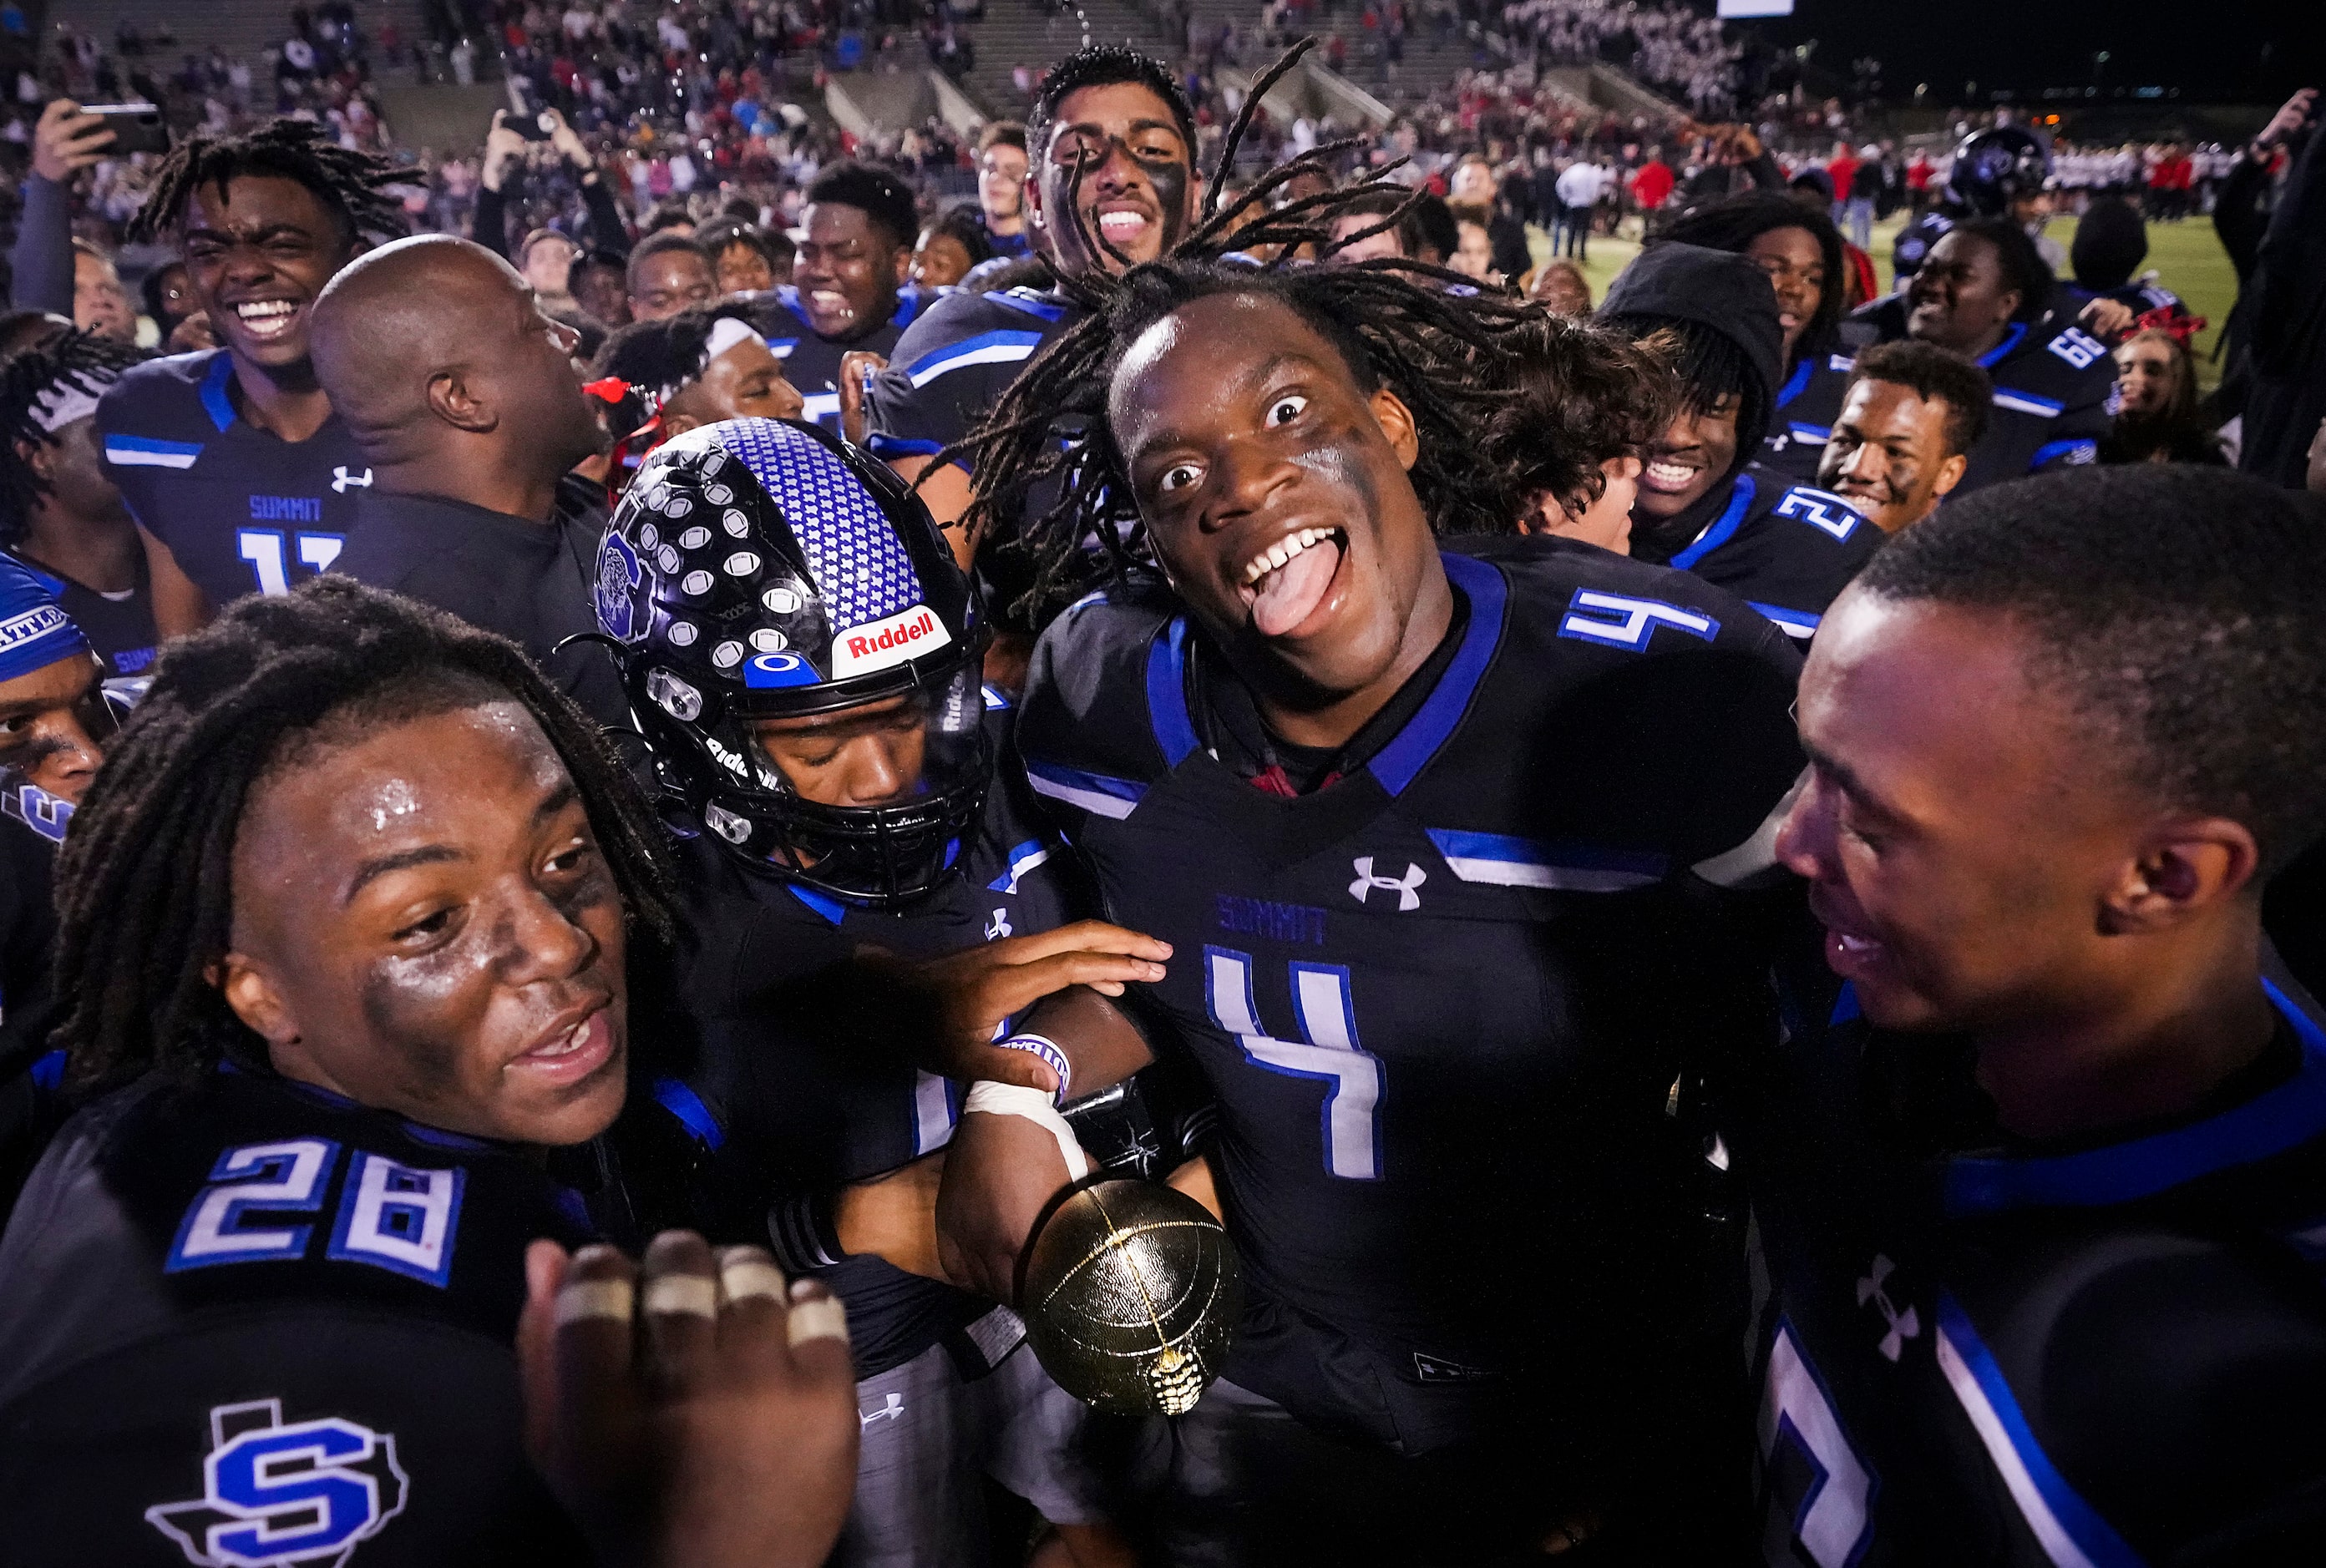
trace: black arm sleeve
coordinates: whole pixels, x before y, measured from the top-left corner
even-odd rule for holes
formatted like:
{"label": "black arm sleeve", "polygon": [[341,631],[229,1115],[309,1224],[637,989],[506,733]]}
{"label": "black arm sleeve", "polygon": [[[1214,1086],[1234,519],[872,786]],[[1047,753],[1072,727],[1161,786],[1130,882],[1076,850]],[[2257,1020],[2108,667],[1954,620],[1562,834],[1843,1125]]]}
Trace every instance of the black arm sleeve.
{"label": "black arm sleeve", "polygon": [[1785,178],[1773,155],[1764,148],[1760,154],[1740,166],[1754,189],[1781,191],[1786,189]]}
{"label": "black arm sleeve", "polygon": [[477,244],[507,259],[508,248],[507,231],[505,192],[480,184],[478,189],[470,237]]}
{"label": "black arm sleeve", "polygon": [[2250,285],[2255,291],[2251,340],[2262,368],[2270,373],[2289,373],[2301,367],[2288,359],[2308,355],[2315,342],[2314,316],[2321,292],[2326,290],[2326,137],[2313,133],[2298,154],[2261,238],[2256,255],[2257,267]]}
{"label": "black arm sleeve", "polygon": [[2257,202],[2268,179],[2266,165],[2247,154],[2237,159],[2218,193],[2213,218],[2215,229],[2232,262],[2241,285],[2250,277],[2255,266],[2265,224]]}
{"label": "black arm sleeve", "polygon": [[628,231],[613,196],[609,181],[601,174],[598,179],[585,181],[582,188],[588,216],[590,237],[596,248],[627,258],[631,247]]}

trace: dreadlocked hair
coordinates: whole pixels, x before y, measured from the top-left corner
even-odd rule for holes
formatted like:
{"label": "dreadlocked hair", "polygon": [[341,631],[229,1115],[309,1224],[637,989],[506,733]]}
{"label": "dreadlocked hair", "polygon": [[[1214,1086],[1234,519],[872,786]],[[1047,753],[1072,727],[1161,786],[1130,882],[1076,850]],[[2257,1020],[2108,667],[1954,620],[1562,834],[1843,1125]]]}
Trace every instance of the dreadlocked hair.
{"label": "dreadlocked hair", "polygon": [[55,445],[57,440],[34,418],[42,396],[60,385],[98,396],[124,370],[146,357],[141,350],[88,332],[67,329],[50,341],[37,343],[0,364],[0,545],[13,546],[22,539],[40,498],[52,488],[33,469],[19,448]]}
{"label": "dreadlocked hair", "polygon": [[[1338,350],[1361,390],[1391,389],[1415,415],[1419,451],[1410,476],[1433,527],[1441,533],[1507,532],[1521,500],[1508,474],[1475,460],[1475,435],[1501,404],[1523,350],[1522,329],[1546,318],[1541,306],[1475,293],[1473,280],[1445,268],[1392,256],[1350,264],[1307,264],[1304,254],[1320,258],[1402,223],[1420,197],[1388,179],[1396,163],[1357,183],[1271,205],[1279,190],[1307,173],[1334,183],[1335,162],[1358,143],[1330,142],[1276,166],[1224,205],[1238,148],[1266,94],[1314,43],[1299,42],[1254,83],[1223,145],[1195,229],[1159,261],[1137,265],[1073,212],[1093,255],[1109,255],[1127,268],[1119,277],[1096,268],[1058,280],[1057,289],[1088,312],[1042,348],[973,431],[930,459],[930,473],[959,457],[975,476],[962,526],[1031,557],[1032,585],[1015,608],[1030,614],[1099,583],[1118,583],[1153,563],[1127,469],[1106,425],[1108,391],[1121,357],[1148,329],[1194,301],[1215,295],[1263,296],[1290,310]],[[1400,198],[1394,209],[1335,241],[1335,216],[1386,191]],[[1062,426],[1080,439],[1056,440]]]}
{"label": "dreadlocked hair", "polygon": [[341,147],[313,122],[279,116],[242,135],[192,137],[168,154],[155,172],[148,198],[128,221],[126,237],[133,242],[158,240],[180,223],[186,205],[205,186],[223,191],[229,181],[244,177],[276,177],[293,180],[311,190],[344,226],[349,238],[384,239],[403,237],[407,227],[402,203],[386,193],[388,186],[414,181],[416,174],[377,156]]}
{"label": "dreadlocked hair", "polygon": [[73,821],[58,865],[57,988],[72,1003],[54,1038],[69,1053],[69,1081],[76,1092],[97,1092],[154,1069],[191,1076],[227,1058],[264,1066],[264,1045],[230,1009],[209,973],[228,950],[232,913],[231,862],[237,831],[255,788],[306,747],[337,739],[326,724],[365,730],[481,702],[513,697],[532,714],[572,775],[635,934],[648,939],[631,968],[656,968],[675,932],[675,897],[656,825],[601,730],[542,676],[516,645],[418,603],[328,573],[286,594],[240,600],[204,631],[172,644],[158,663],[152,689],[122,727]]}

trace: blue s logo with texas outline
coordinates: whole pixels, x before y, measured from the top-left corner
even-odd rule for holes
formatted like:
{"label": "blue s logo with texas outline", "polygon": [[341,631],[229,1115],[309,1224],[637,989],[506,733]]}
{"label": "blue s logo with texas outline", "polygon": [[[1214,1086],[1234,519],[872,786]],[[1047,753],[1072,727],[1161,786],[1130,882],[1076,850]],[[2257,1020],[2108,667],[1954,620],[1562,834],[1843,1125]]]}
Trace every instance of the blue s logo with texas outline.
{"label": "blue s logo with texas outline", "polygon": [[342,1568],[360,1543],[377,1535],[405,1506],[410,1482],[396,1460],[394,1437],[336,1416],[284,1424],[279,1398],[213,1407],[210,1414],[211,1446],[203,1461],[203,1495],[199,1498],[149,1507],[144,1517],[176,1544],[196,1568]]}
{"label": "blue s logo with texas outline", "polygon": [[642,580],[642,571],[638,558],[629,543],[618,533],[609,532],[601,546],[594,590],[595,606],[600,626],[609,635],[626,643],[640,640],[646,633],[635,614],[633,591]]}

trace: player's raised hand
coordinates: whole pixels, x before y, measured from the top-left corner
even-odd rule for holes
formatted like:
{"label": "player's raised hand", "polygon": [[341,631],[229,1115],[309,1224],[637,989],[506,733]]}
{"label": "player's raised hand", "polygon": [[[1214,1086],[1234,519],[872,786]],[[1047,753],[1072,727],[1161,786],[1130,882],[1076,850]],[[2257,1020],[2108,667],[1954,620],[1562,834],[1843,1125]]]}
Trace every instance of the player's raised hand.
{"label": "player's raised hand", "polygon": [[843,353],[837,380],[843,437],[853,443],[861,444],[865,440],[868,422],[865,406],[866,393],[871,378],[888,368],[888,359],[874,351],[859,349]]}
{"label": "player's raised hand", "polygon": [[998,1026],[1046,997],[1076,985],[1110,997],[1121,996],[1129,984],[1160,981],[1172,948],[1158,939],[1100,921],[1086,920],[1033,935],[1005,939],[906,968],[912,981],[926,989],[938,1013],[931,1070],[965,1081],[982,1079],[1056,1092],[1063,1086],[1037,1056],[994,1044]]}
{"label": "player's raised hand", "polygon": [[656,1238],[639,1267],[613,1248],[591,1247],[570,1257],[554,1242],[535,1241],[526,1255],[528,1297],[517,1331],[529,1448],[535,1463],[589,1537],[600,1562],[665,1568],[811,1568],[830,1553],[851,1500],[860,1427],[842,1308],[818,1283],[786,1284],[768,1253],[754,1247],[712,1250],[698,1235],[672,1231]]}
{"label": "player's raised hand", "polygon": [[42,111],[33,130],[33,172],[51,183],[63,184],[79,172],[98,162],[115,141],[115,133],[99,116],[87,114],[76,102],[62,98],[51,101]]}
{"label": "player's raised hand", "polygon": [[2295,133],[2309,118],[2319,97],[2320,88],[2304,88],[2293,94],[2254,139],[2253,146],[2265,150],[2275,146]]}

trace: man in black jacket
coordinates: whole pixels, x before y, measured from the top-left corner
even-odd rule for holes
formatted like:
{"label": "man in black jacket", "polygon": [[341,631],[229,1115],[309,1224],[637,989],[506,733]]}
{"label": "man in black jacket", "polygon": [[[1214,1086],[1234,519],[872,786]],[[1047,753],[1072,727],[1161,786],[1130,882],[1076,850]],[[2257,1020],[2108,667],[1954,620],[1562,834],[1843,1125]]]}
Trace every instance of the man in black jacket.
{"label": "man in black jacket", "polygon": [[2326,152],[2316,131],[2316,89],[2306,89],[2287,102],[2247,154],[2263,164],[2278,142],[2297,143],[2293,158],[2247,268],[2242,267],[2238,318],[2250,377],[2246,394],[2238,466],[2280,485],[2299,487],[2303,484],[2306,451],[2326,413],[2326,323],[2319,311],[2326,293]]}
{"label": "man in black jacket", "polygon": [[625,712],[610,664],[584,646],[553,655],[563,639],[594,629],[590,588],[601,521],[594,506],[564,492],[567,472],[603,442],[572,365],[573,331],[540,313],[530,292],[508,264],[466,240],[427,235],[371,252],[340,275],[315,307],[317,368],[375,473],[336,569],[360,580],[416,598],[519,643],[558,686],[602,722],[619,723]]}

